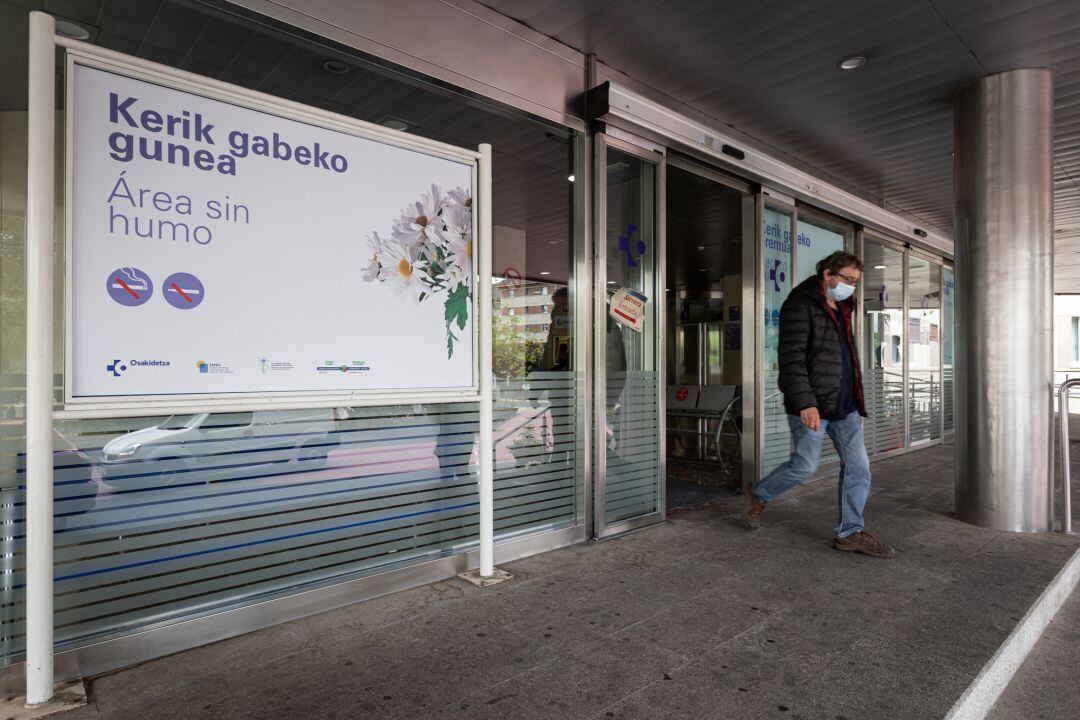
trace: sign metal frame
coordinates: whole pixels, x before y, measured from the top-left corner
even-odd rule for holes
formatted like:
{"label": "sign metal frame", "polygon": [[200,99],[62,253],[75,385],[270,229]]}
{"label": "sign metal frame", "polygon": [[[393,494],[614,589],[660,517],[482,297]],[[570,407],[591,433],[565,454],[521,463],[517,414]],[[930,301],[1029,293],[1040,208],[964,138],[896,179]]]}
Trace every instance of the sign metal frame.
{"label": "sign metal frame", "polygon": [[[65,112],[64,201],[64,374],[63,407],[53,413],[59,419],[267,409],[286,409],[480,401],[480,289],[490,284],[490,268],[474,266],[473,283],[471,346],[473,357],[473,385],[449,388],[370,389],[289,391],[242,391],[227,393],[168,393],[143,395],[77,396],[73,395],[74,341],[73,255],[74,219],[74,112]],[[341,115],[65,38],[57,38],[57,44],[65,47],[65,107],[73,108],[77,64],[284,119],[456,162],[470,167],[471,188],[475,202],[473,217],[473,256],[479,258],[481,237],[491,237],[490,227],[485,234],[483,206],[490,201],[490,195],[481,198],[482,187],[490,187],[490,167],[481,162],[482,152],[433,141]]]}

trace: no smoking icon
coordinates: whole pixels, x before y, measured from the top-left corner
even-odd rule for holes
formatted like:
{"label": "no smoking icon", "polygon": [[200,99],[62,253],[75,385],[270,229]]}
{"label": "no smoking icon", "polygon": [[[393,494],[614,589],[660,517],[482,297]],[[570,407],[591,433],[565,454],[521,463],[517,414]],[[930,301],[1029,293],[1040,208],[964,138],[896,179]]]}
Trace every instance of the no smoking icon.
{"label": "no smoking icon", "polygon": [[136,307],[145,303],[151,298],[153,291],[153,283],[147,274],[138,268],[130,267],[120,267],[108,276],[106,287],[107,292],[112,299],[121,305],[131,307]]}
{"label": "no smoking icon", "polygon": [[167,302],[173,307],[184,310],[194,309],[202,302],[205,295],[203,284],[195,276],[188,273],[178,272],[167,277],[162,287],[163,294]]}

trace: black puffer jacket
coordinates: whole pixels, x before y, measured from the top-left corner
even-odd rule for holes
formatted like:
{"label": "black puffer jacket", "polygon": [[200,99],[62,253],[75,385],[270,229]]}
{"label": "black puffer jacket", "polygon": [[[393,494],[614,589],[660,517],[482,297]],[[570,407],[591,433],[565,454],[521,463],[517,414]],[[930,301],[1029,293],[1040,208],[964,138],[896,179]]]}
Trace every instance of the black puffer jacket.
{"label": "black puffer jacket", "polygon": [[[779,388],[784,395],[785,409],[788,414],[797,415],[804,409],[816,407],[823,418],[834,414],[839,400],[843,363],[841,342],[848,339],[841,337],[839,324],[827,306],[821,280],[815,275],[794,288],[781,308],[779,350]],[[852,339],[850,349],[853,362],[854,392],[861,415],[866,416],[858,354]],[[854,298],[838,304],[838,310],[844,312],[850,329],[855,307]]]}

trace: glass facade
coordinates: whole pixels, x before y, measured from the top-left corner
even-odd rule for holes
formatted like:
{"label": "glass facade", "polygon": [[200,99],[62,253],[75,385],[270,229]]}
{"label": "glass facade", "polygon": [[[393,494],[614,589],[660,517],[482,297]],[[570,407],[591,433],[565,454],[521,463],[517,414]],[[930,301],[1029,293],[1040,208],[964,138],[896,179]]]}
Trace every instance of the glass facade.
{"label": "glass facade", "polygon": [[[940,439],[954,428],[954,405],[953,322],[954,276],[951,268],[936,260],[909,252],[898,244],[866,234],[862,243],[863,279],[860,288],[862,309],[858,331],[867,412],[864,433],[869,454],[877,455]],[[762,380],[763,418],[760,436],[763,448],[760,472],[763,476],[787,459],[791,446],[782,397],[777,386],[780,307],[792,287],[790,268],[794,267],[798,282],[814,275],[817,261],[838,250],[850,249],[848,228],[844,223],[801,206],[794,211],[766,205],[763,217],[762,255],[763,259],[762,366],[758,375]],[[827,443],[821,458],[823,466],[836,459],[834,449]],[[798,216],[795,243],[790,242],[792,215]]]}
{"label": "glass facade", "polygon": [[[102,46],[293,101],[463,147],[493,144],[493,304],[494,425],[495,532],[498,541],[587,525],[586,483],[595,482],[583,448],[593,440],[605,464],[601,521],[612,526],[662,509],[662,345],[656,332],[639,333],[612,321],[581,326],[596,305],[585,299],[624,288],[646,295],[645,328],[655,327],[663,293],[657,196],[660,165],[610,147],[600,176],[606,196],[605,264],[591,277],[580,276],[590,254],[581,220],[586,199],[580,189],[582,135],[333,48],[192,3],[165,0],[156,11],[129,18],[102,15],[94,41]],[[54,526],[57,648],[73,648],[474,549],[478,532],[476,403],[425,404],[57,421],[54,434]],[[883,242],[864,242],[866,269],[859,331],[870,415],[867,445],[876,454],[938,439],[953,428],[953,275],[951,269]],[[24,487],[26,130],[25,94],[0,95],[0,496],[4,572],[0,584],[0,665],[21,659],[24,649]],[[762,473],[787,459],[791,440],[777,383],[780,306],[795,284],[813,275],[820,258],[854,246],[854,226],[808,208],[764,207],[761,253],[761,365],[757,374],[764,411],[756,431],[763,440]],[[56,248],[56,388],[63,385],[63,198],[58,196]],[[721,367],[751,328],[740,326],[734,339],[714,327],[700,337],[709,367]],[[604,381],[586,395],[590,340],[603,350]],[[24,23],[25,10],[8,3],[1,19]],[[587,428],[584,408],[595,401],[600,411]],[[25,64],[5,71],[25,77]],[[737,279],[729,297],[740,297]],[[26,57],[24,44],[11,57]]]}
{"label": "glass facade", "polygon": [[[55,426],[54,484],[56,647],[72,647],[465,551],[476,546],[478,516],[475,402],[381,407],[58,421]],[[166,0],[155,13],[126,19],[103,15],[96,41],[103,46],[294,101],[468,148],[493,144],[493,297],[495,388],[495,529],[497,541],[582,524],[584,516],[583,424],[584,370],[576,358],[579,330],[572,321],[579,301],[574,259],[581,236],[576,208],[582,198],[571,178],[577,170],[580,135],[484,103],[357,57],[197,5]],[[0,381],[0,483],[5,529],[0,545],[6,565],[0,588],[0,662],[17,661],[24,652],[24,464],[26,95],[0,98]],[[62,198],[57,196],[56,388],[62,387]],[[4,71],[26,77],[26,38],[15,53],[24,63]],[[345,64],[346,72],[328,71],[327,60]],[[170,48],[133,38],[168,39]],[[25,24],[25,10],[4,9]]]}

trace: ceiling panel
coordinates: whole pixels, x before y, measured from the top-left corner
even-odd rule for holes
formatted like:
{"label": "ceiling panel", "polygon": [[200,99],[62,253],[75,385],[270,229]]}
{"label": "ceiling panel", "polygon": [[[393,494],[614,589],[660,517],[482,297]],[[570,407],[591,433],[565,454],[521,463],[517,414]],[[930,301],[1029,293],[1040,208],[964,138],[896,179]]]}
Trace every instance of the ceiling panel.
{"label": "ceiling panel", "polygon": [[[600,62],[756,139],[760,144],[812,168],[815,173],[870,200],[952,235],[952,93],[960,86],[984,75],[1020,67],[1051,67],[1055,72],[1055,205],[1056,291],[1080,293],[1080,268],[1071,261],[1080,251],[1080,0],[776,0],[752,3],[718,3],[693,0],[578,2],[570,0],[483,0],[484,4],[582,52],[595,54]],[[845,73],[835,67],[842,58],[859,54],[871,61],[859,71]]]}

